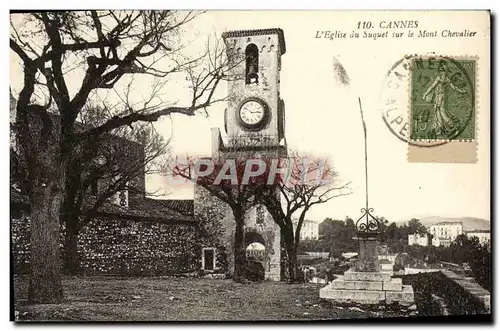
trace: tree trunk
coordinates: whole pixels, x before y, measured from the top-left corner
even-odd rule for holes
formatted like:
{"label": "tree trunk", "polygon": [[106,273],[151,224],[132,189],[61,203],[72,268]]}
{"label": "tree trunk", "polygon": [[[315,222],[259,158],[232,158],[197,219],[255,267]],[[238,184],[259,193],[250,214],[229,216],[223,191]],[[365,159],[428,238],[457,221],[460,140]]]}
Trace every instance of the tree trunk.
{"label": "tree trunk", "polygon": [[50,183],[43,187],[35,187],[30,198],[32,210],[30,220],[31,235],[30,242],[30,273],[28,295],[28,301],[31,303],[58,303],[62,301],[63,295],[61,280],[60,263],[60,241],[59,237],[60,231],[60,225],[59,218],[62,195],[60,191],[54,188],[55,186]]}
{"label": "tree trunk", "polygon": [[298,269],[297,253],[298,249],[295,245],[294,237],[293,233],[293,229],[286,228],[284,232],[285,236],[284,240],[285,244],[285,248],[287,253],[288,281],[291,283],[295,283],[299,280]]}
{"label": "tree trunk", "polygon": [[298,269],[297,253],[297,249],[298,248],[294,247],[288,252],[289,258],[289,263],[290,281],[293,283],[298,282],[300,279]]}
{"label": "tree trunk", "polygon": [[83,193],[78,191],[81,186],[81,179],[80,174],[82,170],[79,161],[68,163],[65,185],[63,205],[60,212],[61,222],[65,227],[65,236],[63,252],[63,273],[71,275],[76,275],[79,270],[79,262],[77,249],[79,228],[79,218],[81,206],[81,194]]}
{"label": "tree trunk", "polygon": [[[63,265],[63,269],[64,273],[70,275],[74,275],[78,274],[79,270],[79,259],[77,247],[78,243],[78,223],[74,220],[65,220],[65,240],[64,244]],[[72,217],[71,215],[65,215],[65,217]],[[75,217],[79,216],[74,216]]]}
{"label": "tree trunk", "polygon": [[244,212],[238,208],[233,209],[233,214],[235,218],[236,226],[235,225],[234,252],[234,267],[233,280],[236,282],[243,282],[245,278],[246,253],[244,245]]}

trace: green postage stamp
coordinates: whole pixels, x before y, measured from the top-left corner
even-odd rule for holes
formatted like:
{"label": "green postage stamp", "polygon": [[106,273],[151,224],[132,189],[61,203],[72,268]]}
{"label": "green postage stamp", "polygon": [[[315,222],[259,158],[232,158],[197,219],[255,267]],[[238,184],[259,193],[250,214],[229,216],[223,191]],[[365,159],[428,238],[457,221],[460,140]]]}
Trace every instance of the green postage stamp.
{"label": "green postage stamp", "polygon": [[475,116],[476,60],[472,58],[436,56],[428,57],[414,58],[411,63],[410,104],[410,140],[415,141],[430,141],[434,140],[455,141],[473,141],[475,137]]}

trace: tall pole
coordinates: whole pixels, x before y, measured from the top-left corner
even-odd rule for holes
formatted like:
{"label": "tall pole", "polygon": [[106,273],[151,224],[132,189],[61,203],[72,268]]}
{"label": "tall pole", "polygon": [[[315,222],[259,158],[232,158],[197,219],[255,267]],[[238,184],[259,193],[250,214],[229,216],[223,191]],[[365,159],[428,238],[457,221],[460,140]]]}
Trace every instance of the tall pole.
{"label": "tall pole", "polygon": [[[358,224],[361,220],[361,225],[357,228],[362,230],[362,234],[359,238],[360,249],[359,254],[359,260],[356,267],[357,271],[375,272],[379,271],[377,251],[377,234],[379,229],[378,222],[371,213],[374,209],[369,208],[368,191],[368,163],[367,140],[367,131],[360,97],[358,97],[358,101],[360,109],[362,124],[363,124],[365,155],[365,202],[364,215],[358,220]],[[363,225],[363,218],[365,222]]]}
{"label": "tall pole", "polygon": [[365,161],[365,201],[366,211],[368,211],[368,205],[369,207],[368,198],[368,172],[367,141],[367,134],[366,125],[364,119],[361,101],[360,97],[358,97],[358,99],[360,110],[363,127],[364,137],[364,143],[365,155],[364,153]]}

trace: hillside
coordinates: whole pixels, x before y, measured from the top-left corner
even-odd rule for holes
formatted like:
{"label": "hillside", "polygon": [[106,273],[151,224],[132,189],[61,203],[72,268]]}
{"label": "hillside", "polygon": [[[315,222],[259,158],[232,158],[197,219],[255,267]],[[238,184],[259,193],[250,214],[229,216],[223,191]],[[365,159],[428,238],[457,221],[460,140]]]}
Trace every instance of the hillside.
{"label": "hillside", "polygon": [[[443,222],[462,222],[464,231],[477,230],[490,230],[490,222],[484,219],[472,217],[459,217],[455,218],[447,217],[433,216],[425,217],[419,218],[420,222],[426,227],[436,223]],[[396,222],[400,224],[408,222],[407,221],[402,221]]]}

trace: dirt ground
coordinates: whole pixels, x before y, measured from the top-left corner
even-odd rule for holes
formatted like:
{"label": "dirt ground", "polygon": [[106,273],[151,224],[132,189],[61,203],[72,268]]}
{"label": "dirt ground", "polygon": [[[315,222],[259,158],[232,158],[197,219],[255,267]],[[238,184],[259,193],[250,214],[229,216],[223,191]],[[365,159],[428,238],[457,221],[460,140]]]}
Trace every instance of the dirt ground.
{"label": "dirt ground", "polygon": [[319,300],[319,290],[322,285],[312,284],[288,284],[273,282],[238,284],[230,280],[191,278],[128,278],[106,277],[64,277],[63,284],[66,301],[60,304],[40,305],[27,305],[27,278],[14,278],[15,313],[17,321],[183,321],[206,320],[321,320],[381,317],[379,313],[375,313],[355,307],[335,307],[330,303]]}

